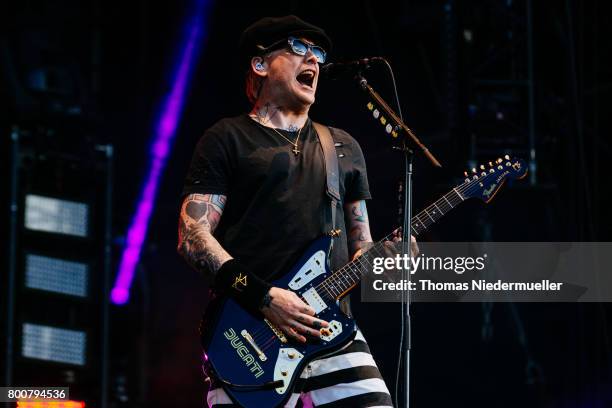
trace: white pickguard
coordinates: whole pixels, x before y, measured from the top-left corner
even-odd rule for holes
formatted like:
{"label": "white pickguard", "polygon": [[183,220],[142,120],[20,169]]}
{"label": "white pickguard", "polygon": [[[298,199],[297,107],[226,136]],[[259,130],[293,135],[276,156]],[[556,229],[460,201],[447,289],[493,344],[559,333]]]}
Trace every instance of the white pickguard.
{"label": "white pickguard", "polygon": [[316,277],[325,273],[325,252],[321,250],[313,254],[307,262],[303,265],[290,282],[288,286],[293,290],[297,290],[303,287],[310,282]]}
{"label": "white pickguard", "polygon": [[284,384],[283,387],[279,387],[275,389],[278,394],[284,394],[297,367],[297,366],[304,356],[294,348],[281,348],[276,362],[274,373],[274,381],[283,380]]}

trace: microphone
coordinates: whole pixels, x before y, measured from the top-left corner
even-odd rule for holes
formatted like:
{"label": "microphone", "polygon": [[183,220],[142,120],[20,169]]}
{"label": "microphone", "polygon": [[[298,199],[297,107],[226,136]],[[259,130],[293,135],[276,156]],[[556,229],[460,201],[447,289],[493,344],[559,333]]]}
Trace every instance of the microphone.
{"label": "microphone", "polygon": [[370,58],[363,58],[351,61],[332,63],[325,64],[321,67],[320,72],[323,77],[330,79],[336,79],[344,77],[354,77],[357,73],[370,68],[370,63],[383,59],[380,57],[372,57]]}

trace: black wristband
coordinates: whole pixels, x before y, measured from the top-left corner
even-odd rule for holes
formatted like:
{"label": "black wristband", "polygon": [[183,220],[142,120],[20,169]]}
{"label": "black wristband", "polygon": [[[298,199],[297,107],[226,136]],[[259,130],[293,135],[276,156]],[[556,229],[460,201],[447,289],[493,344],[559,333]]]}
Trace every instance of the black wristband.
{"label": "black wristband", "polygon": [[215,280],[215,288],[220,291],[224,292],[231,296],[244,307],[250,311],[255,312],[261,307],[262,301],[272,286],[268,283],[250,272],[248,268],[235,259],[231,259],[223,264],[217,272]]}

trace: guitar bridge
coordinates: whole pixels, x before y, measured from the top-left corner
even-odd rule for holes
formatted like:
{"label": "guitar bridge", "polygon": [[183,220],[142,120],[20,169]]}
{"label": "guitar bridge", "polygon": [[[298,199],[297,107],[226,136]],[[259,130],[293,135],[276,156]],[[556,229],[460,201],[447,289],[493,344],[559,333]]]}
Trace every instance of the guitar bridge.
{"label": "guitar bridge", "polygon": [[264,320],[266,323],[277,337],[283,344],[287,343],[287,339],[283,332],[275,326],[269,321],[269,320],[265,319]]}

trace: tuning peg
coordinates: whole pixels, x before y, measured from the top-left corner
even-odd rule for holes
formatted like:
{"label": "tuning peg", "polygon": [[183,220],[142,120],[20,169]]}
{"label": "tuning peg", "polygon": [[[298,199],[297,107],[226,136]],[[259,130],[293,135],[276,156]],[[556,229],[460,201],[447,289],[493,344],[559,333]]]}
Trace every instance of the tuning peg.
{"label": "tuning peg", "polygon": [[483,170],[485,169],[485,166],[484,165],[480,165],[480,169]]}
{"label": "tuning peg", "polygon": [[464,176],[467,177],[468,177],[468,172],[466,171],[464,171]]}
{"label": "tuning peg", "polygon": [[489,163],[488,163],[490,167],[493,167],[493,164],[490,160]]}
{"label": "tuning peg", "polygon": [[505,155],[504,157],[506,160],[510,160],[510,159],[509,155]]}
{"label": "tuning peg", "polygon": [[498,158],[497,161],[498,164],[503,162],[504,161],[500,158]]}
{"label": "tuning peg", "polygon": [[476,174],[477,173],[477,169],[475,168],[473,168],[472,171],[472,173]]}

